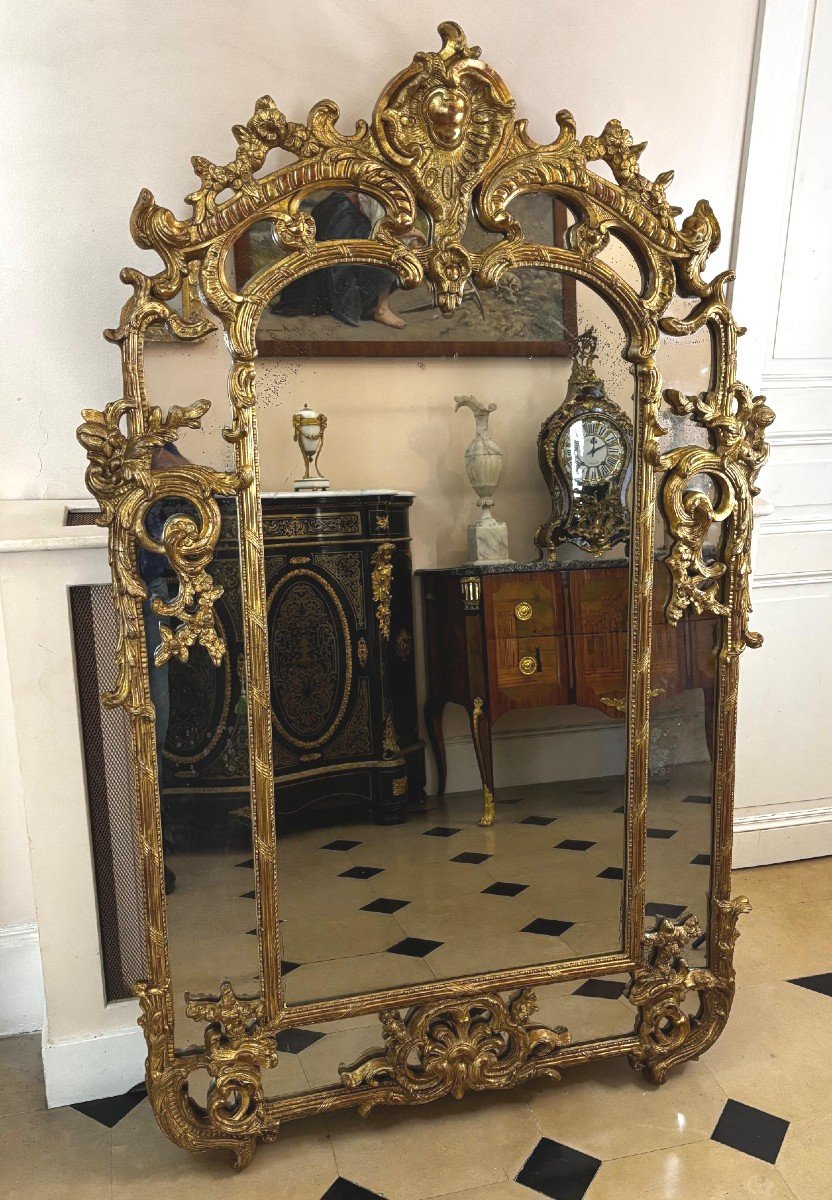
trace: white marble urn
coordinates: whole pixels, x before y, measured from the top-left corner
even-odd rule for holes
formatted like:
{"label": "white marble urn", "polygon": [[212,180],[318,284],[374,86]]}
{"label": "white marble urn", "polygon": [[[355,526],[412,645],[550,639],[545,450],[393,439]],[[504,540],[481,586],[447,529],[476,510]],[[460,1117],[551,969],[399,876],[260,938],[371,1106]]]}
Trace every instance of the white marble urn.
{"label": "white marble urn", "polygon": [[473,413],[475,421],[475,435],[465,451],[466,474],[478,498],[477,503],[481,510],[481,516],[477,522],[468,526],[468,553],[471,562],[509,562],[507,526],[504,522],[497,521],[493,515],[494,499],[502,468],[502,451],[488,431],[489,416],[496,410],[496,403],[485,405],[472,396],[456,396],[455,411],[466,406]]}

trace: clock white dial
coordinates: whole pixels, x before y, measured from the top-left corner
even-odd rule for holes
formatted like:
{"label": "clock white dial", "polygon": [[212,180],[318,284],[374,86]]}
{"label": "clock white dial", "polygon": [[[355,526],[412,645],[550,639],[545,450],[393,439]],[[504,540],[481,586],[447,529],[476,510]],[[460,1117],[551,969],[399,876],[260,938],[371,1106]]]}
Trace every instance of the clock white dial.
{"label": "clock white dial", "polygon": [[617,474],[623,465],[625,454],[624,442],[617,428],[609,422],[596,417],[574,419],[565,429],[561,441],[561,448],[564,465],[571,470],[574,481],[583,486],[605,483]]}

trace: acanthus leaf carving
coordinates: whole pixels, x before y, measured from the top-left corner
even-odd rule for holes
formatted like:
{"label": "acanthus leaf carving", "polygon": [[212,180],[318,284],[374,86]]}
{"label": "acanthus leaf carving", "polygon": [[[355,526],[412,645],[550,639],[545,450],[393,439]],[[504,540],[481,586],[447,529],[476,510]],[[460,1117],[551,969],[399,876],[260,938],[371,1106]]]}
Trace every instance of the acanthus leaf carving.
{"label": "acanthus leaf carving", "polygon": [[[732,562],[738,570],[742,619],[738,642],[757,647],[763,639],[748,630],[750,606],[750,539],[753,497],[757,494],[756,477],[769,456],[764,432],[775,418],[764,397],[753,397],[747,386],[735,381],[725,399],[715,391],[690,396],[669,388],[664,397],[675,414],[691,417],[711,434],[713,449],[686,445],[657,455],[657,465],[668,472],[662,488],[665,514],[673,541],[666,563],[671,577],[671,594],[666,612],[670,621],[676,623],[689,605],[697,614],[729,615],[729,606],[719,597],[723,577]],[[727,522],[729,531],[723,557],[706,558],[706,538],[714,522]],[[690,482],[698,475],[707,475],[717,488],[716,500]]]}
{"label": "acanthus leaf carving", "polygon": [[[156,597],[151,604],[156,614],[177,620],[175,628],[162,626],[162,641],[156,652],[157,666],[174,656],[186,662],[190,646],[198,641],[218,665],[225,647],[213,607],[222,592],[207,571],[220,531],[220,516],[215,494],[234,494],[248,479],[189,463],[170,471],[152,469],[154,450],[177,439],[181,428],[198,428],[208,405],[204,401],[187,407],[172,406],[165,417],[157,406],[142,410],[125,399],[107,405],[103,412],[87,408],[77,435],[88,456],[87,486],[102,508],[98,523],[110,526],[110,558],[116,605],[122,617],[117,648],[118,684],[104,699],[111,706],[127,703],[143,651],[142,637],[135,606],[147,597],[147,588],[139,574],[133,546],[167,557],[179,582],[178,594],[168,603]],[[175,497],[185,502],[188,511],[167,518],[160,543],[147,532],[146,514],[159,501]],[[136,421],[137,433],[124,432],[120,424],[126,416]]]}

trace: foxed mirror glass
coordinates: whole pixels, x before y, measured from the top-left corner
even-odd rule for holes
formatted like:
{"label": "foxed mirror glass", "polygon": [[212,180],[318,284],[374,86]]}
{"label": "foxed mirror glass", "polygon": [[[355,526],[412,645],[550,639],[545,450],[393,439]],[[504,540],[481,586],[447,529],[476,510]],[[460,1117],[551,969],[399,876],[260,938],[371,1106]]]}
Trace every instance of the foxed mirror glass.
{"label": "foxed mirror glass", "polygon": [[[551,145],[531,140],[506,86],[453,23],[441,25],[441,50],[421,54],[384,89],[370,124],[342,135],[332,102],[317,104],[304,126],[287,120],[267,96],[235,134],[239,150],[226,167],[197,158],[191,218],[179,221],[143,191],[132,216],[135,239],[164,258],[160,274],[123,273],[135,291],[110,338],[122,348],[125,398],[101,412],[87,410],[79,435],[91,461],[87,481],[110,528],[120,679],[113,697],[132,717],[149,978],[136,982],[148,1044],[147,1086],[160,1126],[180,1146],[229,1149],[239,1166],[289,1118],[340,1108],[412,1103],[517,1084],[596,1058],[624,1055],[653,1081],[708,1047],[725,1026],[734,990],[732,947],[745,899],[730,900],[729,880],[738,660],[743,647],[760,643],[747,626],[751,504],[772,412],[734,379],[736,327],[724,297],[725,278],[701,276],[720,229],[705,200],[680,225],[666,195],[670,172],[651,182],[637,167],[642,150],[617,120],[582,140],[564,109]],[[148,332],[194,345],[176,404],[156,408],[153,388],[165,346],[144,347]],[[267,172],[266,157],[276,147],[296,158]]]}

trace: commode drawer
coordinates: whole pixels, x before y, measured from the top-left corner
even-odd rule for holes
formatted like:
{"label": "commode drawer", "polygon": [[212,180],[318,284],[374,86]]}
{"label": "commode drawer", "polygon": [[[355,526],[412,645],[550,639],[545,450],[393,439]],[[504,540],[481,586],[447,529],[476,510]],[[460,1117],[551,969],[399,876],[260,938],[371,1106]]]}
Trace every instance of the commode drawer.
{"label": "commode drawer", "polygon": [[564,606],[562,585],[556,573],[525,574],[520,572],[497,577],[484,577],[486,632],[489,639],[540,637],[551,637],[564,633]]}

